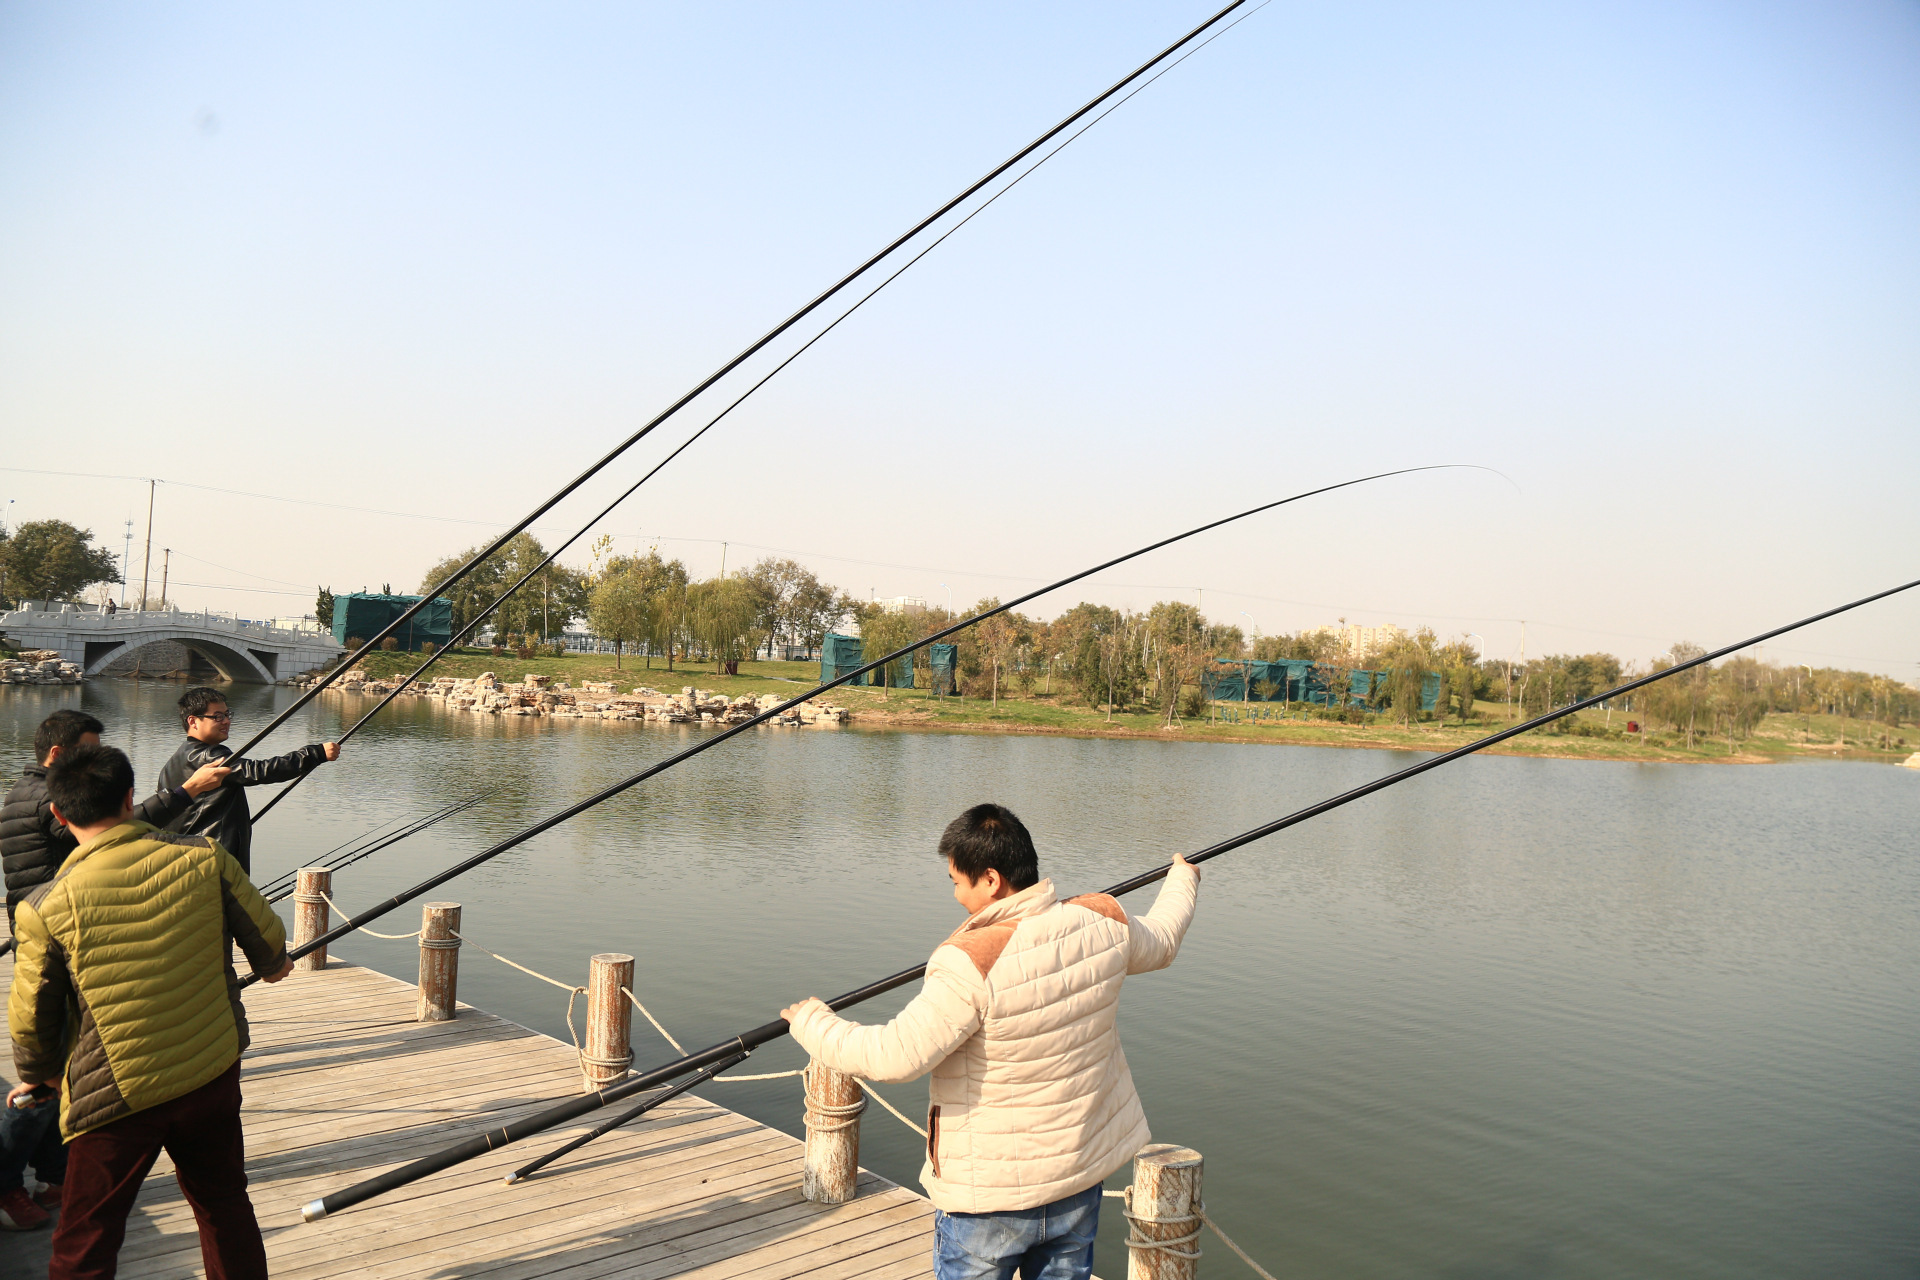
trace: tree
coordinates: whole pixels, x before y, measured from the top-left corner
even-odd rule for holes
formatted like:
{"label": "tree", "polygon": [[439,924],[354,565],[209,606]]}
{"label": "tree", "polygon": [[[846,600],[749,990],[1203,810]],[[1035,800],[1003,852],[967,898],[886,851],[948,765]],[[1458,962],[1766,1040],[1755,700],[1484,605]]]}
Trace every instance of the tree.
{"label": "tree", "polygon": [[1424,627],[1398,636],[1382,653],[1387,670],[1374,676],[1373,687],[1385,684],[1388,701],[1404,724],[1411,724],[1420,714],[1427,676],[1438,668],[1435,634],[1429,629]]}
{"label": "tree", "polygon": [[626,564],[618,569],[601,574],[591,593],[589,607],[590,624],[594,634],[616,644],[616,669],[621,667],[621,656],[625,648],[644,639],[649,624],[651,600],[644,577]]}
{"label": "tree", "polygon": [[765,557],[742,576],[753,586],[761,606],[760,627],[766,633],[769,652],[780,637],[806,646],[810,651],[819,644],[819,637],[840,623],[845,613],[837,607],[836,592],[810,570],[790,558]]}
{"label": "tree", "polygon": [[108,549],[92,545],[93,534],[60,519],[49,519],[23,523],[0,543],[0,569],[4,570],[6,594],[14,599],[29,598],[57,600],[70,598],[95,583],[116,581],[120,573],[116,559]]}
{"label": "tree", "polygon": [[[1146,617],[1154,655],[1156,687],[1162,713],[1170,726],[1181,711],[1180,698],[1185,685],[1194,684],[1198,693],[1205,674],[1217,650],[1214,640],[1214,632],[1196,606],[1178,601],[1164,601],[1154,605]],[[1237,627],[1232,634],[1239,636]]]}
{"label": "tree", "polygon": [[[880,605],[870,604],[861,607],[858,614],[862,643],[862,663],[870,662],[911,644],[923,634],[920,619],[903,611],[889,612]],[[909,686],[916,653],[878,668],[868,676],[869,681],[886,689]],[[906,680],[900,681],[900,666],[905,666],[908,673]],[[883,700],[891,695],[883,692]]]}
{"label": "tree", "polygon": [[1331,710],[1344,710],[1352,693],[1353,665],[1342,637],[1336,632],[1322,631],[1313,638],[1313,677],[1323,687],[1326,706]]}
{"label": "tree", "polygon": [[334,595],[329,587],[319,587],[316,598],[316,618],[322,630],[330,629],[333,621],[334,607]]}
{"label": "tree", "polygon": [[[990,698],[996,708],[1001,675],[1015,649],[1031,632],[1031,621],[1016,612],[1007,612],[984,619],[961,633],[963,666],[970,646],[973,650],[972,660],[975,671],[990,677]],[[972,611],[974,617],[1000,607],[997,598],[986,598],[977,602]]]}
{"label": "tree", "polygon": [[752,584],[742,577],[710,579],[688,587],[688,612],[693,636],[701,645],[707,656],[716,662],[716,673],[737,674],[737,665],[750,647],[749,640],[760,614],[759,600]]}

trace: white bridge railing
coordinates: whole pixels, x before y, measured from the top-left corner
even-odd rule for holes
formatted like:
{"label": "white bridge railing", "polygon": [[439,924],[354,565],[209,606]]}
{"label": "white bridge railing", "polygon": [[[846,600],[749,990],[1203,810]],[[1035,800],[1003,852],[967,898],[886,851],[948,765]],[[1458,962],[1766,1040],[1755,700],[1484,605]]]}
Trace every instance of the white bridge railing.
{"label": "white bridge railing", "polygon": [[220,611],[123,610],[110,614],[88,611],[15,610],[0,615],[0,628],[11,627],[26,630],[57,630],[109,634],[170,629],[205,629],[231,635],[284,644],[332,644],[330,633],[280,627],[244,620]]}

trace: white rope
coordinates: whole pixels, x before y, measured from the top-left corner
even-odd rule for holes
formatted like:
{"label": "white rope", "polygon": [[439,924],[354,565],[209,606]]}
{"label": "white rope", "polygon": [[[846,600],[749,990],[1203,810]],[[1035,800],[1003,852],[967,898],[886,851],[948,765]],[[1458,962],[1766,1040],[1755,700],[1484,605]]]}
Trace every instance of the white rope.
{"label": "white rope", "polygon": [[871,1084],[864,1080],[859,1081],[865,1094],[881,1105],[889,1113],[925,1140],[928,1136],[928,1131],[914,1122],[888,1102],[874,1090]]}
{"label": "white rope", "polygon": [[1264,1280],[1275,1280],[1274,1276],[1259,1265],[1218,1226],[1202,1209],[1200,1216],[1205,1225],[1213,1230],[1230,1249],[1234,1252],[1255,1272]]}
{"label": "white rope", "polygon": [[815,1092],[812,1073],[809,1069],[802,1076],[805,1110],[803,1114],[803,1123],[810,1133],[842,1131],[858,1124],[860,1115],[866,1110],[868,1095],[863,1092],[855,1102],[847,1104],[828,1104],[821,1100]]}
{"label": "white rope", "polygon": [[[350,921],[353,917],[338,905],[322,890],[315,900],[301,894],[294,894],[294,901],[305,901],[324,900],[328,906],[342,917],[343,922]],[[419,929],[411,933],[399,935],[382,934],[360,926],[354,931],[373,937],[388,940],[406,940],[419,937],[421,932]]]}
{"label": "white rope", "polygon": [[1200,1226],[1183,1236],[1165,1240],[1153,1240],[1140,1236],[1134,1224],[1142,1222],[1170,1225],[1186,1222],[1197,1222],[1212,1230],[1227,1246],[1263,1280],[1275,1280],[1274,1276],[1259,1264],[1226,1233],[1206,1212],[1202,1203],[1196,1203],[1192,1214],[1163,1218],[1152,1218],[1133,1213],[1131,1206],[1132,1186],[1117,1190],[1102,1190],[1103,1197],[1119,1198],[1124,1201],[1123,1212],[1129,1221],[1129,1234],[1126,1242],[1129,1247],[1163,1252],[1175,1257],[1197,1260],[1203,1253],[1196,1247],[1189,1251],[1168,1246],[1192,1245],[1200,1233]]}
{"label": "white rope", "polygon": [[805,1068],[779,1072],[739,1076],[731,1075],[715,1076],[714,1081],[723,1083],[761,1081],[794,1077],[804,1075]]}
{"label": "white rope", "polygon": [[637,998],[630,988],[623,986],[620,990],[638,1010],[668,1042],[677,1051],[684,1055],[687,1050],[678,1042]]}
{"label": "white rope", "polygon": [[567,983],[537,972],[494,952],[454,931],[449,929],[450,935],[509,966],[549,984],[577,995],[586,993],[586,988]]}
{"label": "white rope", "polygon": [[604,1083],[594,1081],[588,1067],[619,1070],[623,1079],[629,1072],[632,1056],[630,1052],[624,1058],[612,1059],[597,1058],[586,1053],[580,1041],[573,1014],[575,1001],[581,995],[587,994],[587,988],[569,984],[540,973],[490,950],[453,930],[449,929],[451,937],[477,949],[506,965],[548,984],[568,992],[569,998],[566,1010],[566,1021],[585,1084]]}
{"label": "white rope", "polygon": [[[1197,1260],[1204,1255],[1197,1243],[1204,1217],[1203,1204],[1194,1202],[1194,1213],[1156,1217],[1134,1213],[1132,1205],[1133,1186],[1122,1190],[1123,1212],[1129,1223],[1129,1232],[1125,1243],[1129,1249],[1160,1252],[1181,1260]],[[1186,1234],[1162,1239],[1143,1236],[1138,1229],[1142,1223],[1164,1226],[1194,1223],[1192,1230]]]}

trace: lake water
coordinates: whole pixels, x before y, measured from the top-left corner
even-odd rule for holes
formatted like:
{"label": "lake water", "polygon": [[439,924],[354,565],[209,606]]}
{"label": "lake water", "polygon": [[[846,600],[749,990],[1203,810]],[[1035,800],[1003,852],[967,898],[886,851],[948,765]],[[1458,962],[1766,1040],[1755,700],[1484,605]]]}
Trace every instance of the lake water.
{"label": "lake water", "polygon": [[[1199,917],[1174,968],[1126,984],[1123,1036],[1156,1137],[1205,1153],[1208,1209],[1253,1254],[1286,1279],[1920,1277],[1920,773],[1873,764],[1644,765],[1490,757],[1468,760],[1206,865]],[[966,804],[997,799],[1021,813],[1063,893],[1086,892],[1413,761],[1408,753],[1030,737],[765,730],[749,734],[510,853],[431,896],[463,902],[468,936],[545,973],[581,982],[591,952],[633,952],[642,999],[691,1048],[765,1021],[793,997],[833,994],[920,960],[959,921],[934,847],[940,828]],[[256,829],[255,876],[263,881],[383,822],[484,793],[476,808],[337,876],[336,899],[364,907],[695,738],[688,727],[481,717],[400,703]],[[39,718],[60,705],[83,705],[132,753],[144,788],[179,739],[170,708],[180,686],[98,681],[79,688],[12,688],[0,693],[0,767],[17,773]],[[565,1040],[563,996],[471,950],[462,961],[462,997]],[[920,1141],[875,1108],[864,1123],[863,1163],[912,1187]],[[797,1134],[798,1089],[794,1081],[708,1087],[704,1095]],[[330,735],[362,699],[325,696],[265,747],[282,750]],[[359,938],[335,953],[411,980],[413,945]],[[236,742],[293,696],[284,689],[235,690]],[[1110,1201],[1097,1267],[1121,1275],[1123,1223]],[[637,1065],[675,1056],[636,1018]],[[1251,1274],[1208,1236],[1208,1276]],[[799,1065],[786,1041],[757,1053],[750,1071]],[[925,1108],[922,1083],[884,1091],[909,1115]],[[398,933],[419,925],[411,907],[375,927]],[[906,991],[857,1012],[872,1021],[903,1004]]]}

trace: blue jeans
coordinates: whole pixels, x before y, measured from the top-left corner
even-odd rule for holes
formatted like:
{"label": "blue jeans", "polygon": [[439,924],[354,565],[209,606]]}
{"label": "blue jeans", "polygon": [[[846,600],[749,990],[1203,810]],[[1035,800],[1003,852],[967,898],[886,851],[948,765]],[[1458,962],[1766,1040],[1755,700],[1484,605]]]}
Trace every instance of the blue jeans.
{"label": "blue jeans", "polygon": [[53,1095],[28,1108],[0,1106],[0,1192],[24,1188],[24,1168],[31,1163],[40,1180],[49,1183],[63,1183],[67,1161],[67,1151],[60,1134],[58,1095]]}
{"label": "blue jeans", "polygon": [[975,1214],[936,1212],[934,1262],[936,1280],[1012,1280],[1017,1270],[1023,1280],[1088,1280],[1092,1273],[1094,1244],[1101,1201],[1101,1187],[1096,1185],[1082,1192],[1034,1209]]}

